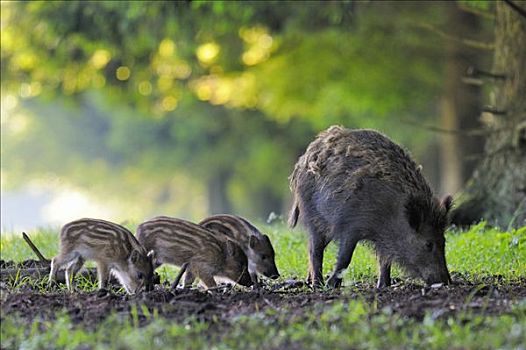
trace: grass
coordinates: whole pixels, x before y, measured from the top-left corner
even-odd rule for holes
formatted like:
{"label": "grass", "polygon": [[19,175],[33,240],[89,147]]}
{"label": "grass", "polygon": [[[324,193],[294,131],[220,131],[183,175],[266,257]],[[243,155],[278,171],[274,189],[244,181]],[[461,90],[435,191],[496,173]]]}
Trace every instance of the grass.
{"label": "grass", "polygon": [[327,349],[334,348],[377,349],[523,349],[526,332],[526,303],[519,304],[510,314],[497,316],[463,315],[438,321],[428,314],[423,321],[407,319],[392,313],[389,309],[374,310],[372,306],[359,300],[346,303],[338,302],[327,308],[315,308],[306,314],[296,316],[291,312],[272,312],[240,317],[223,326],[201,323],[193,320],[180,324],[156,317],[147,326],[139,327],[133,318],[124,320],[115,315],[110,316],[93,330],[88,330],[72,325],[67,315],[62,315],[52,321],[34,321],[30,328],[21,329],[22,322],[9,317],[2,322],[2,348],[42,349],[73,349],[90,347],[96,349],[133,349],[156,348],[191,349],[262,349],[285,348]]}
{"label": "grass", "polygon": [[[465,274],[486,275],[500,275],[506,278],[525,276],[526,266],[526,226],[506,232],[488,226],[483,222],[466,231],[458,231],[452,230],[447,232],[446,254],[449,270]],[[306,234],[300,230],[290,230],[283,224],[279,223],[274,225],[256,225],[264,232],[269,235],[276,250],[276,264],[282,276],[286,278],[306,278],[308,257],[307,253]],[[376,258],[373,251],[367,245],[359,244],[353,255],[352,263],[347,271],[346,281],[363,281],[375,279],[377,274]],[[0,254],[2,259],[7,260],[22,261],[30,258],[36,259],[35,255],[23,240],[20,234],[8,233],[2,235],[0,241]],[[58,229],[44,229],[29,233],[30,237],[45,257],[50,258],[58,253]],[[336,259],[337,246],[332,242],[328,247],[324,257],[324,273],[329,274]],[[162,278],[171,278],[175,275],[177,268],[162,265],[158,270]],[[395,269],[393,276],[401,275],[399,271]]]}
{"label": "grass", "polygon": [[[148,313],[151,322],[140,328],[132,310],[131,317],[112,315],[93,329],[84,329],[71,323],[67,315],[58,315],[55,321],[35,319],[30,326],[15,316],[2,314],[1,337],[1,348],[47,349],[76,349],[80,347],[98,349],[129,349],[156,348],[192,349],[207,348],[217,349],[296,348],[323,349],[329,348],[452,349],[524,349],[526,336],[526,299],[514,306],[511,313],[500,315],[475,315],[464,312],[445,318],[436,319],[428,313],[422,321],[402,317],[388,309],[376,309],[375,305],[362,300],[352,300],[348,302],[336,302],[329,307],[320,305],[298,314],[295,310],[271,310],[236,318],[225,324],[205,324],[194,320],[178,323],[158,317],[155,311]],[[505,232],[480,223],[467,231],[450,230],[447,234],[447,260],[450,271],[460,273],[474,279],[491,275],[501,275],[504,282],[526,277],[526,227]],[[299,231],[291,231],[281,224],[273,225],[257,225],[270,236],[276,251],[276,262],[283,278],[305,278],[307,264],[306,235]],[[376,279],[377,270],[374,253],[366,246],[360,245],[355,252],[351,266],[347,272],[346,281],[372,281]],[[35,256],[19,235],[3,235],[0,240],[1,259],[21,261]],[[58,230],[48,229],[29,233],[33,241],[47,258],[54,256],[58,248]],[[325,271],[329,272],[336,257],[336,246],[330,245],[325,257]],[[175,268],[162,267],[158,270],[163,278],[172,278]],[[88,290],[96,288],[94,284],[77,281],[77,285]],[[45,290],[45,284],[40,281],[38,287]]]}

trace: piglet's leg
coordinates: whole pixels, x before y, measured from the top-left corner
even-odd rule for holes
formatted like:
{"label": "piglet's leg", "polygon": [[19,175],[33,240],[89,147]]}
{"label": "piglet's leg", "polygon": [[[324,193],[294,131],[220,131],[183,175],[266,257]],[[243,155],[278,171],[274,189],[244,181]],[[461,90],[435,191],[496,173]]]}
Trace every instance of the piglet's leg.
{"label": "piglet's leg", "polygon": [[109,273],[109,268],[105,263],[99,262],[97,264],[97,270],[99,286],[99,289],[106,289],[108,285],[109,278],[110,272]]}
{"label": "piglet's leg", "polygon": [[60,254],[53,258],[51,262],[51,269],[49,277],[49,284],[51,285],[56,279],[58,271],[64,267],[64,266],[68,267],[72,262],[74,260],[78,257],[77,256],[73,251],[72,253],[66,254],[64,255]]}
{"label": "piglet's leg", "polygon": [[193,284],[195,280],[195,276],[191,268],[188,268],[184,276],[183,287],[186,288],[190,288]]}
{"label": "piglet's leg", "polygon": [[84,263],[84,259],[79,255],[77,254],[69,263],[65,271],[65,276],[67,288],[69,291],[73,291],[73,283],[75,275],[80,269]]}
{"label": "piglet's leg", "polygon": [[356,246],[357,241],[353,239],[347,239],[345,240],[341,240],[339,248],[338,256],[336,265],[334,271],[328,280],[327,285],[332,288],[336,288],[340,286],[343,278],[343,274],[349,265],[351,261],[352,255]]}
{"label": "piglet's leg", "polygon": [[250,276],[253,283],[253,287],[251,287],[255,290],[259,290],[260,289],[260,285],[258,279],[257,272],[255,271],[249,271]]}
{"label": "piglet's leg", "polygon": [[51,260],[51,269],[50,271],[48,284],[49,286],[56,280],[56,276],[58,271],[61,266],[60,267],[59,257],[56,257]]}
{"label": "piglet's leg", "polygon": [[74,276],[81,269],[84,264],[85,260],[80,256],[79,257],[75,263],[73,264],[72,269],[72,275]]}
{"label": "piglet's leg", "polygon": [[199,276],[198,276],[208,289],[216,286],[216,283],[213,277],[213,275],[207,273],[201,272],[200,272]]}
{"label": "piglet's leg", "polygon": [[171,287],[172,289],[176,289],[184,274],[186,273],[185,277],[186,276],[188,276],[189,271],[188,267],[189,263],[183,263],[185,264],[181,265],[180,269]]}

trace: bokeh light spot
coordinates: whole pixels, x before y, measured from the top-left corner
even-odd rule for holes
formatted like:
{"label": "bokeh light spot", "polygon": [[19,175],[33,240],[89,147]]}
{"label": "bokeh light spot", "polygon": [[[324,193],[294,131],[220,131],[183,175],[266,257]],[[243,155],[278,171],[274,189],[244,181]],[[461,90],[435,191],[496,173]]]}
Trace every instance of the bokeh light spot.
{"label": "bokeh light spot", "polygon": [[215,61],[220,51],[220,48],[218,44],[211,42],[199,46],[196,53],[199,60],[201,62],[205,64],[209,64]]}
{"label": "bokeh light spot", "polygon": [[129,68],[125,66],[121,66],[117,68],[116,72],[116,76],[118,80],[124,81],[128,80],[131,74],[131,72]]}
{"label": "bokeh light spot", "polygon": [[181,63],[175,66],[174,71],[174,76],[178,79],[186,79],[191,75],[192,71],[191,67],[186,63],[184,62]]}
{"label": "bokeh light spot", "polygon": [[175,97],[170,95],[163,98],[162,102],[162,106],[163,110],[168,111],[173,111],[177,106],[178,101],[177,100]]}
{"label": "bokeh light spot", "polygon": [[152,92],[152,84],[149,82],[147,81],[143,81],[138,84],[138,90],[141,95],[147,96],[151,94]]}
{"label": "bokeh light spot", "polygon": [[111,55],[109,51],[104,49],[97,49],[91,58],[91,63],[96,69],[100,69],[105,67],[110,60],[111,59]]}
{"label": "bokeh light spot", "polygon": [[165,40],[162,40],[159,46],[159,52],[160,56],[165,57],[169,57],[174,55],[175,51],[175,44],[172,40],[168,39],[163,39]]}

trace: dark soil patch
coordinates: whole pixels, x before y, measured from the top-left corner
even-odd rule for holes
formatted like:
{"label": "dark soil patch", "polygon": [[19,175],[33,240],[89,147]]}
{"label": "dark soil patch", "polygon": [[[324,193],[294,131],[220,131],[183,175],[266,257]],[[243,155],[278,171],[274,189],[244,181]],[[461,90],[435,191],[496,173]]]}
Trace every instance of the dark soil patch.
{"label": "dark soil patch", "polygon": [[6,261],[2,259],[1,261],[0,259],[0,269],[5,270],[5,269],[20,268],[32,268],[49,267],[49,263],[38,260],[31,260],[33,259],[26,260],[22,262],[17,263],[13,261]]}
{"label": "dark soil patch", "polygon": [[378,309],[389,308],[394,312],[406,317],[421,319],[426,312],[430,312],[434,318],[440,318],[466,311],[484,314],[499,314],[509,312],[512,305],[526,298],[526,279],[522,278],[511,282],[503,283],[499,277],[487,277],[474,280],[458,274],[453,276],[454,285],[434,288],[423,287],[412,283],[399,282],[389,288],[379,291],[371,283],[359,283],[334,291],[312,291],[301,282],[290,281],[268,286],[261,292],[250,291],[235,287],[226,286],[210,291],[196,289],[178,290],[171,290],[166,286],[157,285],[154,291],[133,296],[129,296],[113,291],[78,292],[71,293],[53,288],[44,293],[30,284],[20,286],[15,290],[11,290],[6,282],[1,282],[1,320],[15,314],[30,323],[35,317],[52,320],[58,312],[66,312],[74,322],[91,328],[113,313],[128,319],[132,312],[137,312],[141,325],[148,322],[148,313],[156,312],[159,316],[179,322],[194,320],[206,322],[213,321],[226,321],[241,315],[250,315],[270,308],[290,317],[296,317],[318,308],[322,308],[336,301],[349,301],[359,299],[376,304]]}

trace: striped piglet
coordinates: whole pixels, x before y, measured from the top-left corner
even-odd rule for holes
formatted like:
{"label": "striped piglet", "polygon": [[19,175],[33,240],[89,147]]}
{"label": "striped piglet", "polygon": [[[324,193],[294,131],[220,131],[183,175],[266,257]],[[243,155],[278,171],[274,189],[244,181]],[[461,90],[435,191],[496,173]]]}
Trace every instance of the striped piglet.
{"label": "striped piglet", "polygon": [[49,278],[50,282],[56,279],[57,272],[62,268],[66,268],[66,283],[69,290],[71,290],[74,275],[78,272],[86,260],[92,260],[96,262],[98,275],[99,289],[106,288],[111,272],[115,275],[128,294],[134,294],[144,287],[148,290],[152,289],[153,268],[152,263],[153,251],[147,252],[130,231],[117,224],[102,220],[85,218],[65,224],[60,233],[60,253],[52,259],[51,270]]}
{"label": "striped piglet", "polygon": [[248,258],[248,270],[255,287],[258,288],[258,281],[257,274],[259,273],[263,275],[274,279],[279,277],[279,273],[275,263],[275,253],[269,237],[263,234],[255,227],[245,219],[239,216],[224,214],[208,217],[198,224],[218,234],[223,234],[238,243]]}
{"label": "striped piglet", "polygon": [[216,235],[199,225],[180,219],[163,216],[154,218],[143,223],[137,228],[137,239],[146,249],[155,251],[157,263],[166,263],[181,266],[187,263],[187,269],[183,283],[185,287],[191,285],[197,276],[208,289],[217,285],[214,276],[227,278],[244,286],[250,286],[252,282],[248,273],[247,258],[240,247],[235,243],[220,235]]}

